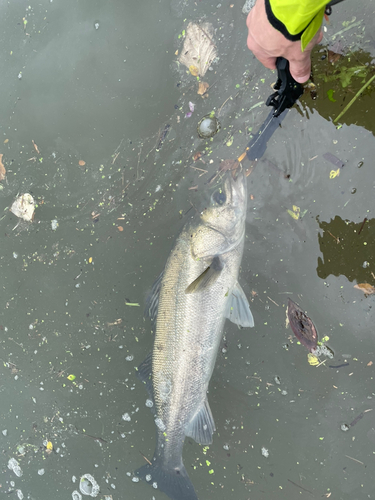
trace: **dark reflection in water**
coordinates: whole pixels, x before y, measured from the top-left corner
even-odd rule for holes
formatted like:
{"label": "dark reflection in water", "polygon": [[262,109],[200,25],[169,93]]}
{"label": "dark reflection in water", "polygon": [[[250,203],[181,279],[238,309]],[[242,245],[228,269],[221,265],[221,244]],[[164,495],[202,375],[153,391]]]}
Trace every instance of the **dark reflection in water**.
{"label": "dark reflection in water", "polygon": [[372,284],[375,282],[374,273],[374,261],[375,225],[374,223],[375,219],[363,220],[359,223],[355,223],[348,220],[344,220],[337,216],[329,222],[321,221],[317,218],[318,223],[322,233],[318,235],[320,248],[323,256],[318,258],[317,275],[324,280],[328,275],[333,274],[334,276],[345,275],[349,281],[356,281],[360,283],[366,282]]}

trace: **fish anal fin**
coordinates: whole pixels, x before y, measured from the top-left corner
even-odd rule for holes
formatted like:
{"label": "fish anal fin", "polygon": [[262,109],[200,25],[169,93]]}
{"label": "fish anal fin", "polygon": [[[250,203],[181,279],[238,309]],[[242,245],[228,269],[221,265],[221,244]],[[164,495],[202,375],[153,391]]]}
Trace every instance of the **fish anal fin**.
{"label": "fish anal fin", "polygon": [[243,327],[254,327],[254,321],[253,316],[251,312],[249,304],[245,294],[240,285],[237,282],[235,286],[229,295],[225,311],[225,317],[229,319],[233,323]]}
{"label": "fish anal fin", "polygon": [[199,411],[194,417],[185,430],[186,436],[193,438],[196,442],[203,445],[207,445],[212,443],[212,437],[215,430],[216,430],[214,421],[211,410],[208,403],[207,398]]}
{"label": "fish anal fin", "polygon": [[220,275],[223,268],[223,265],[219,257],[214,257],[214,258],[210,266],[209,266],[186,288],[185,293],[189,294],[198,292],[210,288],[216,281]]}

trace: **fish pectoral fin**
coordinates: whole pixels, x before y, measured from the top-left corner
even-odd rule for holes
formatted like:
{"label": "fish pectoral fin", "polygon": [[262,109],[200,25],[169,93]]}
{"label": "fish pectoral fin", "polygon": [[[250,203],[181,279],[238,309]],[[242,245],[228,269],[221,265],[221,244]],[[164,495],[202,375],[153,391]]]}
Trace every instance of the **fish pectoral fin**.
{"label": "fish pectoral fin", "polygon": [[158,277],[152,286],[151,290],[146,299],[145,309],[144,312],[144,316],[149,317],[153,323],[156,319],[158,309],[159,297],[162,279],[164,274],[164,269]]}
{"label": "fish pectoral fin", "polygon": [[[151,400],[154,403],[153,389],[152,378],[152,352],[150,352],[143,362],[138,366],[137,376],[145,385]],[[154,412],[154,404],[150,409]]]}
{"label": "fish pectoral fin", "polygon": [[187,427],[185,431],[186,436],[193,438],[198,444],[207,445],[212,443],[212,437],[215,430],[216,430],[214,421],[210,407],[206,397],[205,402],[198,412],[194,417]]}
{"label": "fish pectoral fin", "polygon": [[246,327],[254,327],[254,321],[253,316],[251,312],[249,304],[245,294],[240,285],[237,283],[230,294],[226,306],[225,313],[225,317],[231,321],[239,326]]}
{"label": "fish pectoral fin", "polygon": [[197,278],[186,288],[185,293],[188,294],[194,293],[210,288],[216,281],[220,275],[223,268],[223,265],[219,257],[214,257],[214,258],[210,266],[205,269],[198,278]]}

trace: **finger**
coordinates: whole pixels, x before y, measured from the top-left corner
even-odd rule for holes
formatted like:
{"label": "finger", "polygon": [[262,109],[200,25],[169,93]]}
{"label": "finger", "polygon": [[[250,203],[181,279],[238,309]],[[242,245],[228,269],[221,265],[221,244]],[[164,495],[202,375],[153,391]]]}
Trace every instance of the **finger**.
{"label": "finger", "polygon": [[290,72],[293,78],[298,82],[302,84],[306,82],[310,77],[311,71],[311,67],[310,52],[304,59],[296,60],[289,60],[289,66]]}

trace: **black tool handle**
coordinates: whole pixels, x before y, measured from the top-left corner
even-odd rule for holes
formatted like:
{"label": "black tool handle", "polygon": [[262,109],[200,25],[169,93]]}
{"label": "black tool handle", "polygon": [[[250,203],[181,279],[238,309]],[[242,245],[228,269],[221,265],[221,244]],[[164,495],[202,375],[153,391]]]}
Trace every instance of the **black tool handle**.
{"label": "black tool handle", "polygon": [[278,116],[287,108],[292,107],[297,100],[303,93],[303,86],[295,80],[292,76],[289,69],[289,61],[282,57],[278,57],[276,63],[278,78],[274,87],[276,92],[268,97],[265,105],[275,107],[274,116]]}

